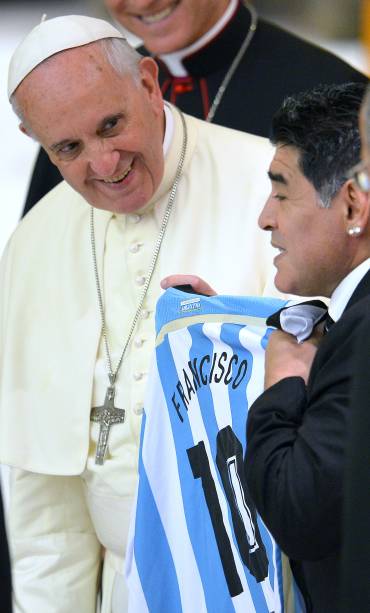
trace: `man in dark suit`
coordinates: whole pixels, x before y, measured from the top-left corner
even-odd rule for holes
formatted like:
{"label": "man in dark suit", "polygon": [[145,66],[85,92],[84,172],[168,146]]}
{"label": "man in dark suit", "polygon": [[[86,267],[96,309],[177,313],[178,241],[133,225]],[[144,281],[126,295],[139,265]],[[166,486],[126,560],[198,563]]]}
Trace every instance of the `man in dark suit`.
{"label": "man in dark suit", "polygon": [[11,590],[10,567],[9,555],[6,535],[3,509],[1,495],[1,490],[0,493],[0,609],[1,613],[11,613]]}
{"label": "man in dark suit", "polygon": [[[187,113],[225,126],[268,137],[272,115],[288,94],[308,89],[320,83],[366,82],[366,77],[334,55],[258,17],[256,11],[250,4],[235,0],[186,0],[166,2],[162,0],[127,0],[105,0],[106,6],[117,21],[143,40],[145,46],[138,49],[145,55],[153,54],[159,65],[159,80],[164,97]],[[45,194],[61,180],[61,176],[44,151],[40,150],[25,207],[25,213]],[[223,95],[217,103],[222,90]]]}
{"label": "man in dark suit", "polygon": [[293,572],[304,597],[308,612],[335,613],[340,611],[340,560],[344,459],[350,407],[350,388],[353,371],[353,352],[361,319],[370,312],[370,196],[362,192],[353,178],[346,179],[348,170],[359,161],[360,145],[357,121],[363,90],[359,85],[319,87],[312,92],[287,99],[273,119],[272,140],[277,150],[269,169],[272,191],[259,219],[260,227],[271,233],[271,243],[279,251],[274,261],[276,268],[275,285],[281,291],[306,296],[323,295],[331,298],[324,337],[319,329],[307,340],[299,344],[292,335],[280,330],[271,334],[266,353],[265,391],[250,408],[247,429],[248,444],[245,465],[248,485],[260,514],[281,548],[290,558]]}
{"label": "man in dark suit", "polygon": [[[358,330],[354,359],[354,370],[351,395],[351,409],[344,491],[343,538],[342,593],[342,613],[353,613],[353,611],[370,611],[370,583],[369,579],[370,559],[370,439],[370,378],[369,374],[370,356],[370,309]],[[360,188],[366,193],[370,193],[370,86],[368,88],[361,112],[360,130],[362,147],[361,162],[354,174]]]}

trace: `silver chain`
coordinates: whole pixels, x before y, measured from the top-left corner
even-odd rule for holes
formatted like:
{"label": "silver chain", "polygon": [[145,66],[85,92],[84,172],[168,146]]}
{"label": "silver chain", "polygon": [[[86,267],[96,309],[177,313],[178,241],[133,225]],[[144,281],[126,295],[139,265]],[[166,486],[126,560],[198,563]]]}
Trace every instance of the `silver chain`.
{"label": "silver chain", "polygon": [[257,29],[258,17],[257,13],[254,7],[244,0],[245,7],[249,10],[251,17],[251,23],[247,34],[239,50],[231,64],[216,94],[206,119],[207,122],[212,122],[213,119],[219,105],[228,86],[246,51],[250,44],[256,30]]}
{"label": "silver chain", "polygon": [[146,279],[131,326],[117,365],[115,369],[113,368],[107,335],[107,330],[104,307],[101,288],[98,271],[96,251],[96,244],[94,226],[94,207],[90,207],[90,232],[92,256],[96,285],[100,313],[101,321],[101,333],[103,337],[108,368],[108,373],[111,385],[114,385],[117,376],[133,333],[142,310],[143,303],[147,293],[157,261],[161,246],[166,230],[174,202],[179,182],[182,172],[186,153],[188,137],[186,124],[182,113],[179,109],[175,109],[179,112],[182,123],[183,131],[183,138],[182,147],[174,181],[172,185],[168,202],[163,218]]}

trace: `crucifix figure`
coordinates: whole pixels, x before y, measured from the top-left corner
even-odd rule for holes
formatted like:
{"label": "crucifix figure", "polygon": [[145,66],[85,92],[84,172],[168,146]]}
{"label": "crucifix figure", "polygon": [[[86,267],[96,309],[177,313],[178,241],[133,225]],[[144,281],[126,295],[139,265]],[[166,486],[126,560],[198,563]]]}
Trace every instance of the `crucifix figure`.
{"label": "crucifix figure", "polygon": [[102,465],[107,451],[109,434],[111,426],[118,423],[123,423],[125,418],[125,410],[117,408],[114,405],[115,388],[111,380],[111,385],[108,386],[103,406],[92,408],[90,420],[94,422],[98,422],[100,425],[99,437],[95,459],[96,464]]}

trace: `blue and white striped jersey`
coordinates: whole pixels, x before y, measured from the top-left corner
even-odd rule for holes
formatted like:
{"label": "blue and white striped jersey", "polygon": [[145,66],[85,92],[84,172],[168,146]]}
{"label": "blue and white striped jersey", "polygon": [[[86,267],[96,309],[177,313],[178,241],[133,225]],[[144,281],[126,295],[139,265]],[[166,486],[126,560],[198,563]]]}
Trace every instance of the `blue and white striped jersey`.
{"label": "blue and white striped jersey", "polygon": [[130,613],[232,613],[281,613],[283,605],[280,551],[256,511],[248,490],[243,471],[243,458],[246,446],[246,420],[248,408],[263,389],[264,351],[270,331],[265,324],[266,317],[283,306],[285,302],[275,299],[223,296],[205,297],[169,289],[160,299],[157,306],[156,323],[157,337],[155,359],[149,379],[143,422],[139,464],[139,484],[126,565]]}

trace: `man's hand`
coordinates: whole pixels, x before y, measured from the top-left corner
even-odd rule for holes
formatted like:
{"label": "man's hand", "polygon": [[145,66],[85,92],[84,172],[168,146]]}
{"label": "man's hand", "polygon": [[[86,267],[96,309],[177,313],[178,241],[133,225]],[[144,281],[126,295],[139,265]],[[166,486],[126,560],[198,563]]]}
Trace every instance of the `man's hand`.
{"label": "man's hand", "polygon": [[307,385],[308,378],[313,360],[315,356],[322,334],[321,330],[315,330],[312,336],[304,342],[299,344],[294,336],[285,332],[279,330],[272,333],[269,339],[266,350],[265,359],[265,389],[266,389],[284,378],[294,376],[302,377]]}
{"label": "man's hand", "polygon": [[169,276],[165,278],[161,281],[161,288],[166,289],[179,285],[191,285],[195,293],[204,294],[202,295],[211,296],[216,295],[216,292],[202,279],[194,275],[175,274]]}

